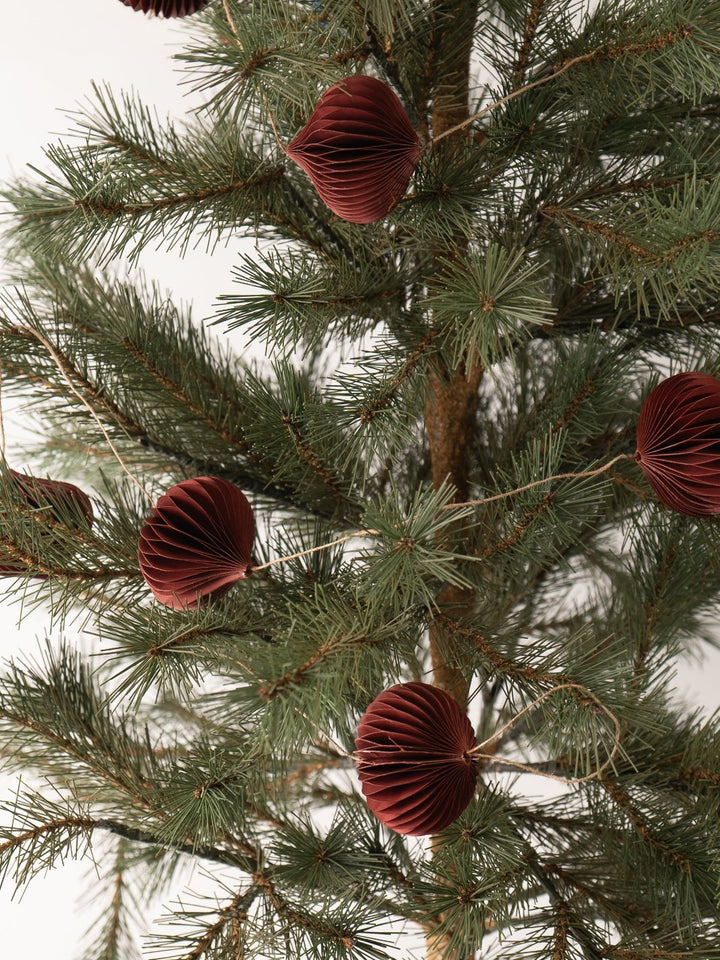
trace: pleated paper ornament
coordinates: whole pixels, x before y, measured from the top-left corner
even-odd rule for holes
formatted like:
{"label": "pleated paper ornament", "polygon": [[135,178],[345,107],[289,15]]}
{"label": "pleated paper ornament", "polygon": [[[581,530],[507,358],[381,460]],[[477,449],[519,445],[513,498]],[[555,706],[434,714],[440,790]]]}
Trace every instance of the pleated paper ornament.
{"label": "pleated paper ornament", "polygon": [[[41,516],[41,521],[46,518],[48,523],[38,528],[43,536],[52,537],[52,524],[57,524],[71,530],[92,525],[93,519],[92,504],[87,494],[75,485],[47,478],[38,478],[9,469],[8,473],[14,487],[33,511],[37,511]],[[0,565],[0,574],[15,574],[25,572],[27,568],[22,562],[9,561]],[[44,579],[44,575],[36,574],[39,578]]]}
{"label": "pleated paper ornament", "polygon": [[216,477],[200,477],[183,481],[170,489],[158,501],[150,517],[141,530],[138,550],[140,567],[144,577],[158,601],[176,609],[196,606],[202,599],[222,596],[238,580],[248,576],[254,532],[254,521],[251,506],[242,491],[232,483]]}
{"label": "pleated paper ornament", "polygon": [[720,513],[720,381],[711,375],[695,372],[686,372],[664,379],[650,392],[641,409],[637,427],[637,449],[635,458],[660,501],[667,506],[685,515],[703,517]]}
{"label": "pleated paper ornament", "polygon": [[359,777],[369,808],[384,825],[399,833],[416,836],[437,833],[456,819],[466,807],[474,794],[479,768],[470,752],[476,743],[471,723],[456,701],[443,690],[425,683],[410,682],[395,685],[381,693],[368,707],[360,722],[355,743]]}
{"label": "pleated paper ornament", "polygon": [[130,6],[133,10],[167,18],[185,17],[195,13],[205,6],[209,0],[121,0],[125,5]]}
{"label": "pleated paper ornament", "polygon": [[287,148],[287,155],[306,171],[324,203],[337,215],[347,221],[361,224],[376,221],[389,213],[404,194],[421,153],[420,142],[397,95],[382,81],[369,76],[354,75],[332,86],[324,93],[305,126]]}

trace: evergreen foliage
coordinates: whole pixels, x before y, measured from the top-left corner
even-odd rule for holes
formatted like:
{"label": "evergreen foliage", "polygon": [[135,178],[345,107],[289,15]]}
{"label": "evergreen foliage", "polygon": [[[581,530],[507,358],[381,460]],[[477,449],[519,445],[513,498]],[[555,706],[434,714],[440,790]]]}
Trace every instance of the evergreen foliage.
{"label": "evergreen foliage", "polygon": [[[58,479],[84,474],[93,494],[94,523],[32,507],[0,469],[0,564],[21,565],[2,585],[29,607],[45,603],[52,635],[37,660],[5,662],[0,678],[0,757],[23,778],[0,826],[0,879],[19,886],[71,856],[88,856],[101,878],[83,960],[398,957],[588,960],[713,960],[720,957],[720,723],[679,703],[672,684],[677,659],[711,642],[720,602],[720,540],[716,518],[692,520],[662,507],[632,461],[638,411],[652,384],[672,371],[719,372],[720,2],[712,0],[270,0],[214,0],[187,24],[187,46],[179,58],[204,107],[182,124],[158,117],[134,95],[99,87],[72,119],[71,135],[47,149],[47,169],[6,187],[6,238],[14,275],[0,302],[0,367],[3,390],[23,397],[43,426],[47,448],[32,455]],[[392,834],[366,808],[351,758],[359,717],[381,689],[412,678],[436,682],[468,708],[484,750],[477,794],[458,820],[429,842]],[[383,221],[357,226],[331,215],[308,180],[282,153],[329,85],[359,71],[378,76],[398,93],[425,146],[408,192]],[[202,474],[238,483],[253,503],[258,526],[253,571],[224,597],[174,611],[153,600],[139,570],[136,540],[153,502],[172,484]],[[203,324],[138,276],[119,272],[149,245],[175,250],[255,237]],[[268,361],[248,364],[225,345],[229,329],[264,347]],[[202,864],[208,889],[188,897],[181,876],[187,863]],[[98,640],[92,657],[80,653],[75,635],[83,626]],[[161,898],[167,907],[159,925],[145,908]]]}

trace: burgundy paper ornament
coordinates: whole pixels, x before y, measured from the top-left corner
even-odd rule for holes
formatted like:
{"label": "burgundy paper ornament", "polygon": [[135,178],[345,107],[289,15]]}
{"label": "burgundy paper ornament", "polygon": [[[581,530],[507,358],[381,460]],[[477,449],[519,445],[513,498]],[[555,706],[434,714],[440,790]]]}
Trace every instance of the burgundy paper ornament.
{"label": "burgundy paper ornament", "polygon": [[660,501],[667,506],[685,515],[703,517],[720,513],[720,381],[709,375],[696,372],[686,372],[664,379],[650,392],[641,409],[637,427],[637,447],[635,458]]}
{"label": "burgundy paper ornament", "polygon": [[471,723],[456,701],[440,688],[420,682],[396,684],[381,693],[368,707],[360,722],[355,743],[359,777],[369,808],[383,824],[398,833],[417,836],[436,833],[457,819],[474,795],[479,766],[470,752],[476,743]]}
{"label": "burgundy paper ornament", "polygon": [[169,18],[184,17],[195,13],[205,6],[209,0],[121,0],[125,5],[130,6],[133,10]]}
{"label": "burgundy paper ornament", "polygon": [[338,216],[352,223],[370,223],[387,215],[404,194],[421,153],[420,142],[397,95],[383,81],[364,75],[356,75],[347,78],[326,90],[305,126],[286,149],[287,155],[306,171],[324,203]]}
{"label": "burgundy paper ornament", "polygon": [[[42,512],[49,520],[73,529],[92,525],[93,519],[92,503],[86,493],[73,484],[46,478],[38,478],[9,469],[9,475],[15,488],[22,496],[30,508]],[[22,562],[9,561],[0,565],[0,574],[15,574],[25,572],[27,568]],[[50,522],[47,531],[48,536],[52,535]],[[44,579],[43,573],[35,575]]]}
{"label": "burgundy paper ornament", "polygon": [[25,498],[31,507],[39,509],[48,507],[53,518],[59,522],[66,521],[69,526],[74,527],[93,524],[92,504],[87,494],[75,485],[65,482],[26,475],[10,469],[9,474],[18,490]]}
{"label": "burgundy paper ornament", "polygon": [[141,530],[138,550],[140,567],[144,578],[159,601],[175,609],[194,607],[201,599],[222,596],[239,579],[245,578],[249,571],[254,530],[253,512],[247,498],[237,486],[223,479],[214,477],[200,477],[182,481],[160,497],[150,517]]}

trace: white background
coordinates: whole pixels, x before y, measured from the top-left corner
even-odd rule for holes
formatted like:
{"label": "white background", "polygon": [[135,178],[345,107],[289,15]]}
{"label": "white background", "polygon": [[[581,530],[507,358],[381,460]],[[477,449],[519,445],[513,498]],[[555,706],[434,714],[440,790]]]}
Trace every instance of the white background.
{"label": "white background", "polygon": [[[62,111],[72,110],[91,93],[90,80],[110,82],[115,91],[135,89],[148,104],[156,104],[161,116],[181,117],[189,110],[188,94],[179,65],[170,58],[182,45],[184,31],[177,23],[148,18],[115,0],[17,0],[3,4],[3,22],[0,28],[0,182],[28,173],[26,164],[45,167],[42,148],[73,125]],[[13,887],[9,877],[0,891],[0,960],[69,960],[78,954],[77,945],[92,916],[77,905],[91,880],[86,864],[70,863],[52,873],[36,877],[20,901],[12,899]],[[196,317],[207,315],[216,294],[230,290],[230,266],[236,259],[240,244],[232,242],[209,256],[201,251],[191,253],[183,263],[174,254],[154,253],[141,258],[147,273],[180,300],[194,303]],[[45,633],[42,613],[32,614],[17,628],[19,609],[3,599],[3,584],[0,578],[0,656],[5,657],[22,650],[32,654]],[[9,456],[22,433],[21,414],[11,409],[4,411]],[[12,782],[0,774],[0,796],[7,796]],[[11,462],[12,466],[21,469],[26,463]]]}
{"label": "white background", "polygon": [[[179,66],[169,59],[182,42],[183,31],[174,23],[149,19],[114,0],[17,0],[4,4],[2,31],[0,35],[0,182],[24,173],[26,163],[43,164],[41,148],[70,125],[59,110],[72,109],[90,92],[90,80],[109,81],[115,90],[135,88],[148,103],[157,105],[161,114],[183,115],[188,106],[180,85]],[[71,864],[35,880],[21,902],[11,900],[12,886],[9,880],[0,892],[0,957],[28,960],[68,960],[76,954],[76,944],[89,919],[76,907],[88,874],[85,866]],[[215,295],[230,289],[229,269],[241,244],[231,243],[211,256],[195,252],[181,264],[174,254],[155,254],[142,258],[147,271],[179,299],[194,302],[198,318],[207,313]],[[703,663],[686,664],[677,684],[688,701],[715,709],[720,705],[720,659],[715,651]],[[19,650],[32,651],[44,631],[42,613],[33,614],[17,629],[18,610],[3,600],[0,580],[0,655],[9,655]],[[11,445],[21,434],[18,415],[8,410],[5,423]],[[0,779],[0,793],[7,793],[9,781]]]}

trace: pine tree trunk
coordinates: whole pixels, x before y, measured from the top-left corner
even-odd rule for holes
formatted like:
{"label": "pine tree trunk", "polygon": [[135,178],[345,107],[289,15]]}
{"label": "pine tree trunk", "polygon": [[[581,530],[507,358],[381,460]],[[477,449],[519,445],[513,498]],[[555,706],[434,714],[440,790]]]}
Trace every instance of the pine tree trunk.
{"label": "pine tree trunk", "polygon": [[[481,365],[469,357],[457,371],[433,371],[428,378],[426,389],[425,426],[428,439],[433,484],[436,489],[449,480],[455,488],[455,499],[459,502],[468,498],[469,455],[475,433],[479,386],[483,371]],[[478,4],[464,0],[449,0],[436,10],[437,29],[432,50],[427,74],[437,76],[432,117],[432,135],[436,136],[464,121],[469,116],[470,60]],[[439,643],[436,631],[431,625],[429,640],[434,683],[451,694],[464,707],[467,702],[468,687],[462,673],[447,661],[446,653]],[[438,592],[437,603],[442,612],[453,617],[462,616],[472,605],[472,594],[449,584]],[[432,936],[427,939],[427,960],[450,960],[446,939]],[[453,150],[458,137],[467,135],[462,130],[445,138],[441,149]],[[445,259],[452,259],[453,249],[441,251]],[[465,245],[465,238],[458,238],[455,250]]]}
{"label": "pine tree trunk", "polygon": [[[454,372],[434,372],[428,377],[425,413],[425,426],[429,445],[433,484],[436,489],[448,479],[454,486],[457,500],[467,499],[469,456],[475,430],[479,385],[482,375],[482,367],[469,357],[464,365]],[[436,9],[436,30],[426,73],[436,78],[433,98],[432,133],[434,138],[467,119],[469,107],[470,63],[478,4],[464,0],[447,0]],[[431,629],[430,646],[435,683],[455,696],[461,704],[466,704],[467,686],[460,673],[447,663]],[[452,607],[454,615],[458,614],[458,606],[466,607],[472,599],[452,586],[440,591],[437,600],[441,608]],[[439,149],[453,150],[458,138],[467,135],[462,130],[445,138]],[[441,251],[446,260],[452,257],[453,249]],[[455,249],[465,245],[464,238],[458,237]]]}
{"label": "pine tree trunk", "polygon": [[[429,379],[425,415],[425,424],[429,443],[433,484],[436,489],[448,479],[454,484],[457,501],[467,500],[469,456],[475,429],[479,385],[483,370],[478,363],[467,369],[463,368],[450,378],[445,379],[433,373]],[[446,662],[445,654],[439,645],[434,630],[430,630],[430,647],[435,685],[449,692],[464,706],[467,699],[467,684],[461,672]],[[454,586],[446,586],[437,595],[437,604],[447,616],[459,617],[472,603],[469,593]]]}

